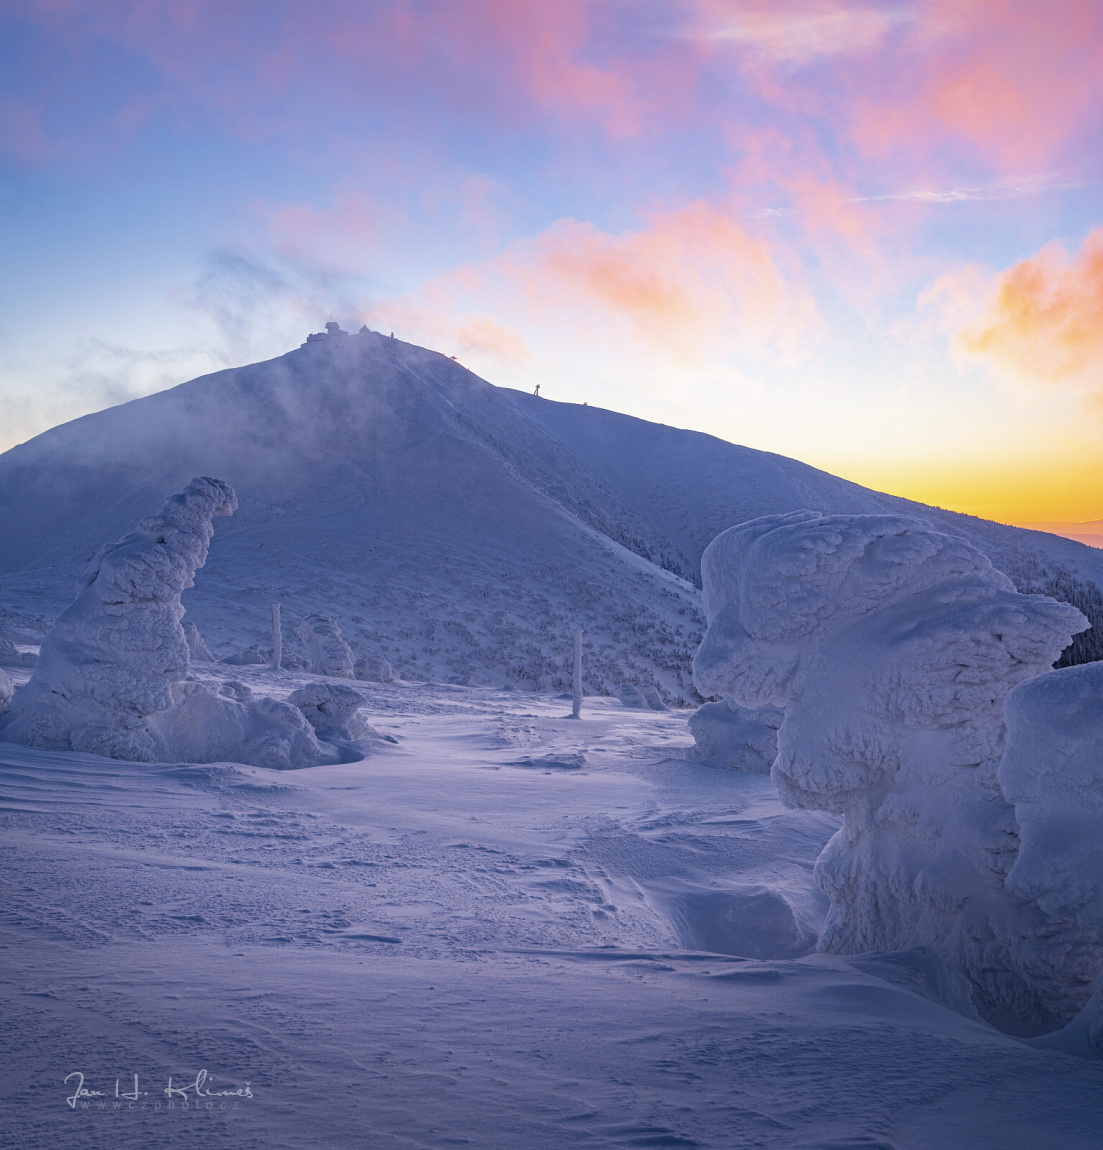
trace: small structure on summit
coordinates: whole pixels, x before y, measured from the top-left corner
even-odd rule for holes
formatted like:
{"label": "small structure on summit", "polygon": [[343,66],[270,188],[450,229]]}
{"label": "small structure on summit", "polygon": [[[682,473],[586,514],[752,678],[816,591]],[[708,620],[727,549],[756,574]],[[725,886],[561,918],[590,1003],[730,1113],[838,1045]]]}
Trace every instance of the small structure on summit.
{"label": "small structure on summit", "polygon": [[[331,320],[326,322],[324,332],[312,333],[308,334],[306,341],[300,346],[305,347],[310,344],[327,340],[331,338],[347,336],[350,334],[341,328],[338,322]],[[361,328],[362,333],[368,329]]]}

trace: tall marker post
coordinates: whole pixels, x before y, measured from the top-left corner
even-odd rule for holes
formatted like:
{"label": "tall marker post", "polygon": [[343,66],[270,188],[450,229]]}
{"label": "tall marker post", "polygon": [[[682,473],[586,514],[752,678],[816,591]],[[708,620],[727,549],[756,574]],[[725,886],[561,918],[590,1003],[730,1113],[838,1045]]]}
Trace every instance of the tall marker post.
{"label": "tall marker post", "polygon": [[277,602],[272,602],[271,607],[273,650],[272,656],[271,669],[275,671],[281,670],[282,664],[282,641],[281,618],[281,605]]}
{"label": "tall marker post", "polygon": [[572,718],[579,719],[582,705],[582,629],[575,629],[573,637],[573,695]]}

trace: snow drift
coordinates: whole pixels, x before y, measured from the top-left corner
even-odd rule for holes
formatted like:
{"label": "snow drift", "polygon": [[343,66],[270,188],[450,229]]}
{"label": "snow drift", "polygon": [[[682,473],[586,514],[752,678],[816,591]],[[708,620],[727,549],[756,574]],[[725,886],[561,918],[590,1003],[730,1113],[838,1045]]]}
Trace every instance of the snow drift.
{"label": "snow drift", "polygon": [[704,604],[710,626],[694,663],[697,686],[704,694],[732,696],[742,707],[784,706],[773,778],[787,804],[839,814],[845,822],[817,862],[818,879],[832,902],[820,949],[846,954],[928,947],[954,962],[969,978],[980,1015],[1010,1031],[1036,1034],[1064,1024],[1084,1005],[1103,960],[1098,936],[1004,885],[1018,845],[1015,815],[996,778],[1004,739],[1002,704],[1010,688],[1047,670],[1086,621],[1073,607],[1041,596],[1023,595],[972,544],[911,519],[893,516],[831,516],[802,512],[758,519],[725,532],[703,554]]}
{"label": "snow drift", "polygon": [[187,676],[190,644],[181,623],[184,611],[179,598],[205,560],[213,531],[213,517],[231,515],[238,504],[233,490],[222,481],[203,477],[192,480],[181,494],[170,497],[159,514],[145,519],[118,543],[102,546],[77,586],[77,596],[46,637],[30,681],[15,694],[7,714],[0,721],[0,739],[45,748],[79,751],[145,763],[177,758],[192,762],[235,761],[279,769],[337,760],[337,752],[320,744],[301,710],[276,700],[230,698]]}

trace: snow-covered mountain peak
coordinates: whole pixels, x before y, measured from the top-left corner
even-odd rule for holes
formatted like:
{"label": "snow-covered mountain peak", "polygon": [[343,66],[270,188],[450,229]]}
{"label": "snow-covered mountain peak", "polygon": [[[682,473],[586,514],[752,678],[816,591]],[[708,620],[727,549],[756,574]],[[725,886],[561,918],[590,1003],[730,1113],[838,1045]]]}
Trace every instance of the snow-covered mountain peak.
{"label": "snow-covered mountain peak", "polygon": [[609,690],[620,681],[658,682],[670,701],[694,699],[688,665],[701,634],[697,592],[700,554],[717,533],[748,518],[805,508],[831,512],[908,514],[967,536],[1021,584],[1063,572],[1082,586],[1103,585],[1103,554],[1069,540],[970,519],[873,492],[790,459],[593,407],[559,403],[493,386],[445,355],[379,333],[363,331],[316,338],[274,360],[221,371],[54,428],[0,456],[0,606],[54,615],[68,602],[77,568],[195,475],[219,475],[238,492],[239,512],[218,528],[207,567],[184,603],[217,657],[264,638],[269,600],[278,599],[292,618],[322,610],[336,615],[351,642],[377,647],[401,674],[558,689],[566,683],[570,633],[578,625],[586,631],[587,690]]}

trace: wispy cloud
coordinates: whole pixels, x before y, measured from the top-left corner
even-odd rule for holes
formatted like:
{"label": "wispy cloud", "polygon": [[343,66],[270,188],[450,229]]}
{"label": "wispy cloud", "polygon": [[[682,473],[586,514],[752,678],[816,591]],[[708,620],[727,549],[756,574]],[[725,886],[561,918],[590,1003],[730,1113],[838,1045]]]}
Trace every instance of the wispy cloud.
{"label": "wispy cloud", "polygon": [[853,197],[854,202],[910,201],[924,203],[956,203],[970,201],[992,201],[1007,200],[1057,191],[1075,190],[1091,186],[1097,181],[1076,178],[1058,174],[1047,174],[1038,176],[1005,178],[988,184],[936,189],[914,188],[868,196]]}
{"label": "wispy cloud", "polygon": [[[79,340],[60,356],[48,381],[43,381],[41,368],[29,377],[29,387],[9,383],[4,396],[4,420],[0,430],[0,452],[45,430],[52,425],[174,386],[185,379],[226,366],[227,362],[214,346],[199,342],[153,351],[139,349],[94,338]],[[5,362],[9,375],[18,367]]]}
{"label": "wispy cloud", "polygon": [[913,19],[909,12],[889,11],[863,6],[851,6],[813,0],[791,5],[786,12],[784,4],[734,5],[719,0],[700,0],[691,22],[682,29],[682,35],[720,45],[732,45],[784,64],[801,65],[818,58],[867,52],[877,48],[892,29]]}

